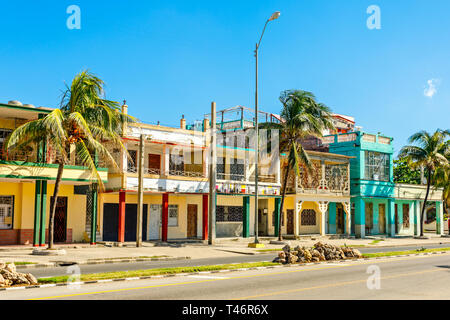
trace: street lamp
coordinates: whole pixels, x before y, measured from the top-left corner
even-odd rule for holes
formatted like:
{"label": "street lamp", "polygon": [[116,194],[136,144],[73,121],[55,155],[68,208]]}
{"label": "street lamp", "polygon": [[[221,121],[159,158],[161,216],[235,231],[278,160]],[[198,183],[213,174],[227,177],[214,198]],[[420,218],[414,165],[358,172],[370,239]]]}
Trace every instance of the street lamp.
{"label": "street lamp", "polygon": [[256,79],[255,102],[255,119],[256,139],[255,162],[255,239],[254,244],[259,244],[258,235],[258,172],[259,150],[259,139],[258,116],[258,51],[263,36],[268,23],[279,18],[280,12],[276,10],[266,22],[262,33],[258,43],[257,42],[255,51],[256,65]]}

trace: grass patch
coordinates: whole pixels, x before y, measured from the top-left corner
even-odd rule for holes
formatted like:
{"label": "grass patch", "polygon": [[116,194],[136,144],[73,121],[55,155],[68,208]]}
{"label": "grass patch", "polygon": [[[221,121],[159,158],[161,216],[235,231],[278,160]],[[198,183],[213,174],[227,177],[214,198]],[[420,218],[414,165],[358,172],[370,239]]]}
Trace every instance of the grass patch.
{"label": "grass patch", "polygon": [[377,244],[382,241],[384,241],[384,239],[375,239],[377,240],[373,240],[369,245],[373,245]]}
{"label": "grass patch", "polygon": [[[271,266],[279,265],[278,263],[266,262],[256,262],[254,263],[226,264],[222,265],[199,266],[195,267],[185,267],[165,268],[142,270],[115,272],[104,273],[84,274],[80,275],[80,281],[89,281],[120,278],[137,277],[160,275],[182,273],[192,273],[206,271],[247,268]],[[38,282],[42,284],[51,283],[60,283],[67,282],[69,276],[57,276],[59,277],[39,278]]]}
{"label": "grass patch", "polygon": [[17,266],[22,265],[26,265],[37,264],[37,262],[27,262],[20,261],[16,262],[6,262],[6,264],[14,263]]}
{"label": "grass patch", "polygon": [[282,249],[280,248],[274,248],[272,249],[260,249],[255,251],[260,252],[269,252],[278,251],[282,251]]}
{"label": "grass patch", "polygon": [[446,248],[426,249],[422,248],[422,249],[411,250],[405,251],[383,252],[375,253],[369,253],[363,254],[363,257],[367,258],[382,257],[390,256],[403,255],[411,254],[424,253],[428,253],[446,251],[450,251],[450,248]]}

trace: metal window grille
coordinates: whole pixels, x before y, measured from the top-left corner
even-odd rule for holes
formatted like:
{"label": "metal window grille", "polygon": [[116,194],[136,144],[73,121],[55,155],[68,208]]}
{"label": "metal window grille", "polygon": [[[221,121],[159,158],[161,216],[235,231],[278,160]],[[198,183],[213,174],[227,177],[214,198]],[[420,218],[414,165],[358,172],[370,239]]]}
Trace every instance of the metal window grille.
{"label": "metal window grille", "polygon": [[217,206],[216,213],[216,220],[219,222],[239,222],[243,221],[243,207],[241,206]]}
{"label": "metal window grille", "polygon": [[127,170],[128,172],[133,173],[137,172],[137,151],[135,150],[128,150],[128,152],[130,156],[131,159],[128,159]]}
{"label": "metal window grille", "polygon": [[178,226],[178,205],[169,205],[168,208],[168,226],[174,227],[172,226]]}
{"label": "metal window grille", "polygon": [[389,154],[382,153],[369,151],[365,151],[365,179],[372,180],[389,181],[390,172],[390,161]]}
{"label": "metal window grille", "polygon": [[311,209],[306,209],[302,211],[301,216],[301,225],[306,226],[315,226],[316,224],[316,214],[315,210]]}
{"label": "metal window grille", "polygon": [[13,206],[14,199],[13,201],[13,196],[0,196],[0,229],[12,229],[13,227]]}

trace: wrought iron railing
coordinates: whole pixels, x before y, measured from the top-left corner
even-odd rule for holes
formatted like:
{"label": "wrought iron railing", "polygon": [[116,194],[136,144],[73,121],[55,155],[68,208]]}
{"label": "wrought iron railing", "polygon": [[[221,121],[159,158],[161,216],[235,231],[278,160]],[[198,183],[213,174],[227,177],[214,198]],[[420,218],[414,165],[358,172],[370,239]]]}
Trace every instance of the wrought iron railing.
{"label": "wrought iron railing", "polygon": [[202,172],[185,171],[177,170],[169,170],[169,175],[172,176],[192,177],[199,178],[204,178],[207,176]]}

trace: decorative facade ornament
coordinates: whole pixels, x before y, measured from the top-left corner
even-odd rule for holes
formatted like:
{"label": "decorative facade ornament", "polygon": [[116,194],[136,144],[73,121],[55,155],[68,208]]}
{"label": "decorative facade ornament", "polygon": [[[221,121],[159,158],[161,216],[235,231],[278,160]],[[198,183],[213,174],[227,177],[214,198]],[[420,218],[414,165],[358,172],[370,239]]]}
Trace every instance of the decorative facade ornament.
{"label": "decorative facade ornament", "polygon": [[301,213],[300,212],[302,208],[303,201],[298,201],[296,204],[297,213]]}
{"label": "decorative facade ornament", "polygon": [[[290,186],[295,186],[295,181],[297,182],[297,193],[325,193],[329,192],[338,193],[343,193],[348,194],[350,191],[349,171],[348,164],[322,164],[318,161],[313,161],[313,167],[309,173],[304,166],[299,167],[299,176],[289,181]],[[292,187],[290,189],[294,191],[295,187]]]}
{"label": "decorative facade ornament", "polygon": [[319,206],[319,210],[323,213],[327,211],[328,210],[328,206],[329,202],[327,201],[320,201],[318,202]]}

